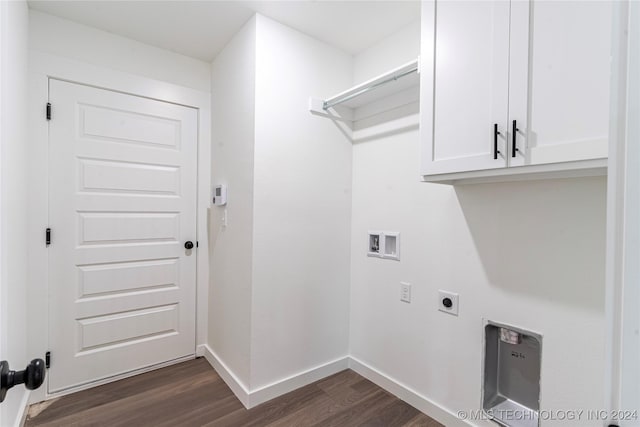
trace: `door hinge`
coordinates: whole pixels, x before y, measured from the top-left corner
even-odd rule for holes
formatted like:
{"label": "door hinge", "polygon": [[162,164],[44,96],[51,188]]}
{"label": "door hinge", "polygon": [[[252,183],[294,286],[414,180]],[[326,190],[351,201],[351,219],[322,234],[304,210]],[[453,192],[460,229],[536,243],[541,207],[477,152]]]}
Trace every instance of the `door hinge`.
{"label": "door hinge", "polygon": [[51,358],[51,352],[49,351],[47,351],[45,355],[45,366],[46,368],[50,368]]}
{"label": "door hinge", "polygon": [[51,228],[46,228],[45,232],[45,236],[46,246],[48,247],[51,243]]}
{"label": "door hinge", "polygon": [[52,106],[51,108],[51,103],[47,103],[46,106],[46,118],[47,120],[51,120],[51,112]]}

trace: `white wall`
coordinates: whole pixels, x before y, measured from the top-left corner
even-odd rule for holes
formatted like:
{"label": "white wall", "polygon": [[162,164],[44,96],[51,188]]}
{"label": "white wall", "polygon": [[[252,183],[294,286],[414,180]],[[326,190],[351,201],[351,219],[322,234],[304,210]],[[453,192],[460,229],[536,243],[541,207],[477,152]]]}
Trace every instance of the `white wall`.
{"label": "white wall", "polygon": [[[420,182],[418,130],[411,131],[358,144],[353,146],[353,178],[351,327],[351,355],[449,411],[478,409],[481,400],[482,318],[516,325],[543,334],[541,408],[546,409],[601,409],[603,402],[604,325],[603,320],[606,179],[600,178],[522,182],[451,187]],[[355,77],[360,81],[418,56],[419,33],[413,27],[355,57]],[[401,231],[401,262],[366,257],[367,229]],[[436,311],[438,288],[460,293],[460,317],[456,317]],[[399,281],[412,283],[412,303],[400,302]],[[597,421],[581,422],[542,421],[542,425],[601,425]]]}
{"label": "white wall", "polygon": [[29,43],[32,50],[56,55],[108,68],[208,92],[210,88],[210,64],[202,61],[145,44],[123,37],[60,18],[34,10],[30,10]]}
{"label": "white wall", "polygon": [[255,174],[253,268],[252,387],[259,387],[348,355],[348,311],[349,303],[351,175],[351,144],[338,132],[334,123],[325,118],[311,115],[308,110],[309,96],[321,97],[339,92],[350,86],[352,67],[351,56],[301,33],[259,15],[257,25]]}
{"label": "white wall", "polygon": [[351,84],[352,58],[347,54],[257,14],[214,61],[212,70],[214,183],[226,183],[228,188],[227,227],[222,226],[223,209],[212,207],[210,217],[210,233],[213,246],[209,345],[218,358],[242,384],[245,393],[253,397],[242,401],[251,405],[313,379],[306,375],[271,389],[274,384],[341,359],[345,366],[348,347],[349,274],[350,266],[351,146],[330,120],[310,115],[307,108],[309,96],[323,96],[340,91]]}
{"label": "white wall", "polygon": [[[216,58],[212,65],[212,183],[228,185],[228,205],[224,208],[212,206],[209,214],[210,252],[211,259],[209,321],[209,344],[219,357],[247,388],[250,382],[250,362],[252,271],[254,175],[255,92],[256,18],[249,21]],[[227,214],[227,226],[223,228],[222,219],[225,210]]]}
{"label": "white wall", "polygon": [[420,40],[421,24],[419,18],[401,30],[382,40],[373,46],[360,53],[354,58],[353,83],[356,84],[370,79],[388,71],[390,69],[416,59],[420,51]]}
{"label": "white wall", "polygon": [[[23,370],[31,358],[42,355],[26,355],[26,331],[27,317],[26,284],[27,268],[34,268],[27,265],[27,247],[25,241],[27,230],[26,216],[27,212],[26,190],[24,186],[27,176],[27,112],[26,108],[27,88],[28,9],[24,1],[4,2],[0,3],[1,76],[0,91],[1,100],[0,113],[0,253],[0,357],[10,363],[11,370]],[[22,385],[9,391],[6,399],[0,406],[0,426],[15,426],[20,422],[26,401],[27,391]]]}

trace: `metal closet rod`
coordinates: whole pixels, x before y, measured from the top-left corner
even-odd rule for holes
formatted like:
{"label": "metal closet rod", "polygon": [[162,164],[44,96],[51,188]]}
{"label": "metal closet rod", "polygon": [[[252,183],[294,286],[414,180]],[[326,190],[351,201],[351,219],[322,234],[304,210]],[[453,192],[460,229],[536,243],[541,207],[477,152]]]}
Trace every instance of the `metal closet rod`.
{"label": "metal closet rod", "polygon": [[361,95],[376,88],[403,77],[418,71],[418,67],[417,65],[407,70],[402,72],[394,75],[384,80],[370,85],[362,88],[356,92],[339,97],[332,100],[324,101],[323,104],[323,109],[327,110],[332,107],[352,99]]}

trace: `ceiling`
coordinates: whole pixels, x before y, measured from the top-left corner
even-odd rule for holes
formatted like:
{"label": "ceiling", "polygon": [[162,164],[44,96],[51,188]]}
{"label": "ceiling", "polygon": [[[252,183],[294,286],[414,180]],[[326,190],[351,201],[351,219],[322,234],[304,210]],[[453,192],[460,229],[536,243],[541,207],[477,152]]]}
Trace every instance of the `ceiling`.
{"label": "ceiling", "polygon": [[358,53],[419,18],[420,12],[420,1],[335,1],[327,0],[271,1],[123,1],[55,1],[29,0],[30,8],[126,37],[151,45],[210,62],[250,17],[257,12],[352,54]]}

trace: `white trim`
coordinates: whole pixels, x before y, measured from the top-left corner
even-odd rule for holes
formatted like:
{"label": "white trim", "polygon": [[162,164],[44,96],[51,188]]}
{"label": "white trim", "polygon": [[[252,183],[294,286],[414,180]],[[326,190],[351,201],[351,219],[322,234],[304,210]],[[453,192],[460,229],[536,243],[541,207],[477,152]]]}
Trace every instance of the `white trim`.
{"label": "white trim", "polygon": [[530,165],[507,168],[450,173],[434,175],[423,175],[423,182],[432,182],[444,184],[471,184],[495,182],[507,182],[516,181],[583,177],[594,176],[607,176],[607,171],[608,159],[596,159],[536,165]]}
{"label": "white trim", "polygon": [[[614,4],[614,23],[611,82],[609,154],[610,163],[607,194],[607,238],[605,311],[607,340],[605,366],[605,408],[609,414],[628,409],[636,409],[640,401],[640,389],[637,385],[640,374],[637,363],[640,352],[640,343],[636,331],[640,322],[638,311],[638,273],[635,267],[638,251],[636,242],[638,233],[637,218],[640,207],[640,202],[637,196],[639,171],[638,158],[640,152],[637,145],[640,128],[637,121],[640,99],[636,78],[640,63],[640,46],[637,35],[640,31],[640,6],[635,2],[621,1]],[[636,426],[638,423],[610,420],[623,426]]]}
{"label": "white trim", "polygon": [[[640,124],[637,119],[640,115],[640,81],[637,77],[640,70],[640,2],[629,2],[628,33],[629,40],[627,68],[627,125],[625,130],[626,150],[625,220],[624,267],[623,286],[621,375],[621,409],[636,409],[640,407],[640,370],[638,363],[640,356],[640,339],[637,332],[640,327],[640,315],[638,304],[640,300],[640,273],[635,265],[640,254],[637,244],[640,232],[637,219],[640,215],[640,197],[638,197],[640,185]],[[639,426],[637,422],[622,425]]]}
{"label": "white trim", "polygon": [[20,427],[24,425],[26,421],[26,419],[28,412],[28,405],[30,397],[31,392],[24,388],[23,394],[18,411],[16,415],[15,426]]}
{"label": "white trim", "polygon": [[[211,175],[211,94],[173,84],[35,51],[30,51],[29,61],[29,140],[30,166],[28,187],[29,225],[28,243],[30,264],[39,268],[31,268],[27,280],[29,305],[28,354],[44,356],[49,346],[46,326],[48,317],[48,274],[45,267],[48,263],[48,256],[43,241],[43,231],[48,225],[48,185],[47,181],[48,159],[48,127],[44,115],[44,107],[48,99],[48,85],[49,77],[67,81],[191,107],[198,109],[198,171],[197,240],[199,244],[197,255],[196,306],[196,340],[194,344],[194,353],[198,344],[206,343],[208,322],[209,257],[207,224]],[[31,393],[31,404],[61,394],[47,395],[46,385]],[[55,120],[55,104],[52,112]],[[51,360],[55,365],[55,354]]]}
{"label": "white trim", "polygon": [[607,344],[605,350],[605,398],[604,407],[609,413],[620,409],[621,376],[620,365],[621,361],[622,307],[622,282],[624,245],[624,199],[625,177],[625,141],[627,89],[628,23],[628,2],[621,2],[614,3],[613,10],[612,58],[610,90],[609,162],[607,186],[607,211],[605,307],[605,325]]}
{"label": "white trim", "polygon": [[253,407],[272,399],[337,373],[349,368],[349,357],[345,356],[334,360],[275,382],[258,388],[250,392],[250,407]]}
{"label": "white trim", "polygon": [[204,357],[216,371],[244,406],[249,409],[282,395],[349,368],[349,357],[345,356],[326,363],[264,386],[251,390],[244,384],[224,362],[207,344],[198,347],[198,352],[204,352]]}
{"label": "white trim", "polygon": [[90,64],[50,54],[31,50],[29,58],[29,64],[30,68],[54,78],[110,90],[114,90],[134,95],[163,101],[192,107],[210,110],[210,93],[137,75]]}
{"label": "white trim", "polygon": [[250,394],[248,389],[244,384],[210,347],[206,344],[198,346],[197,354],[203,352],[205,358],[213,368],[228,386],[234,394],[247,409],[250,408]]}
{"label": "white trim", "polygon": [[351,369],[365,378],[432,418],[449,427],[467,427],[475,425],[459,418],[452,412],[378,370],[352,356],[345,356],[256,389],[251,390],[237,377],[211,348],[206,344],[198,347],[198,353],[203,352],[205,358],[221,377],[244,406],[249,409],[277,397],[347,369]]}
{"label": "white trim", "polygon": [[432,418],[448,427],[467,427],[475,425],[459,418],[452,412],[435,402],[427,398],[405,385],[367,364],[352,356],[351,355],[349,365],[352,370],[371,381],[375,384]]}

